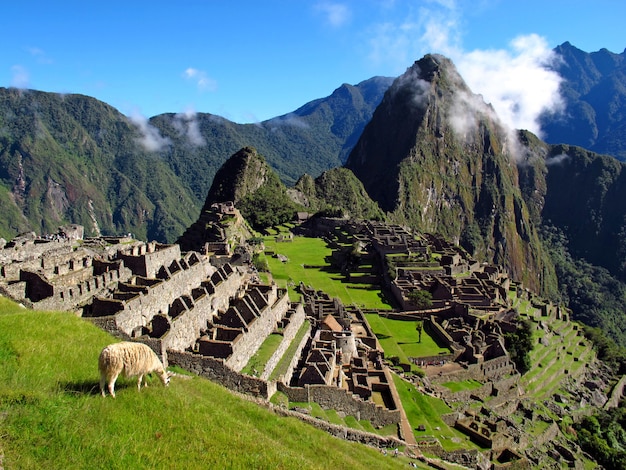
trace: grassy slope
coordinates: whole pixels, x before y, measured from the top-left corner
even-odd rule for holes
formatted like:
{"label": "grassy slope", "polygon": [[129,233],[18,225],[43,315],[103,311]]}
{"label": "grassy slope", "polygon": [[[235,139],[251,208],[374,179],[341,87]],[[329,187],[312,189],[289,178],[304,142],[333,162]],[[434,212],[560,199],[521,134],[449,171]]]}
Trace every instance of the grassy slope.
{"label": "grassy slope", "polygon": [[280,418],[264,409],[237,397],[222,387],[203,379],[174,377],[169,388],[164,389],[155,378],[148,388],[138,393],[132,380],[118,379],[118,398],[104,398],[98,395],[97,357],[101,347],[115,340],[90,324],[68,313],[26,311],[0,297],[0,456],[4,453],[4,465],[10,469],[33,468],[241,468],[393,468],[408,465],[406,460],[385,458],[375,449],[333,438],[294,419]]}

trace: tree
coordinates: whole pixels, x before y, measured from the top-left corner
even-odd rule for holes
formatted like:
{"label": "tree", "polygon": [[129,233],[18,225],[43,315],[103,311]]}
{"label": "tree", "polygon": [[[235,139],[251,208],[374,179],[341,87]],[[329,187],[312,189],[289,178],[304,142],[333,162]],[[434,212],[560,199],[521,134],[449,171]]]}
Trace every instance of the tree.
{"label": "tree", "polygon": [[531,322],[527,320],[524,320],[519,322],[515,331],[513,332],[504,334],[505,345],[512,361],[514,362],[519,372],[522,374],[529,371],[532,365],[530,358],[530,353],[533,348],[532,331],[533,327]]}
{"label": "tree", "polygon": [[415,289],[407,294],[407,298],[413,303],[417,310],[426,309],[432,306],[432,294],[425,290]]}
{"label": "tree", "polygon": [[418,333],[418,342],[421,343],[421,339],[423,328],[423,322],[422,320],[418,320],[416,323],[416,330]]}

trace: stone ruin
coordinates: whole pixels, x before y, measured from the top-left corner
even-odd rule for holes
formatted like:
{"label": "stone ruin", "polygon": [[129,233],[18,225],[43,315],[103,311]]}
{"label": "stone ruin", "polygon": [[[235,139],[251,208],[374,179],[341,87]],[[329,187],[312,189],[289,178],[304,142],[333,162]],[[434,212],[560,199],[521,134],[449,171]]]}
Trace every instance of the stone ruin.
{"label": "stone ruin", "polygon": [[[307,295],[304,303],[292,303],[285,290],[269,285],[254,283],[247,268],[230,265],[228,254],[189,251],[182,253],[179,245],[140,242],[128,237],[106,237],[82,239],[71,236],[41,237],[30,234],[5,245],[0,251],[0,290],[11,298],[32,308],[72,311],[118,337],[146,343],[158,353],[165,363],[176,364],[198,371],[232,388],[269,398],[277,386],[294,399],[305,393],[307,401],[318,401],[326,407],[344,411],[381,426],[400,421],[399,403],[375,337],[358,311],[343,306],[336,300]],[[240,373],[268,336],[274,333],[282,335],[281,344],[257,379]],[[310,325],[286,373],[276,382],[268,382],[270,375],[304,325]],[[80,228],[75,228],[62,233],[81,234]],[[225,208],[216,208],[221,214],[229,209]]]}

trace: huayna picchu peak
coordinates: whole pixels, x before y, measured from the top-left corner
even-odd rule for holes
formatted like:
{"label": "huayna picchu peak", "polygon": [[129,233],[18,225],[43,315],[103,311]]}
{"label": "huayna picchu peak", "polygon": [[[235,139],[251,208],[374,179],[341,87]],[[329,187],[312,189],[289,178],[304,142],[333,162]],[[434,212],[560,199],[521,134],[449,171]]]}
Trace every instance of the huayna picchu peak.
{"label": "huayna picchu peak", "polygon": [[500,124],[492,108],[471,92],[450,60],[440,55],[426,55],[392,83],[349,157],[346,164],[363,183],[370,196],[398,222],[423,231],[439,233],[458,242],[477,258],[506,266],[514,278],[521,280],[530,287],[542,290],[546,288],[544,272],[550,270],[519,188],[515,153],[519,147],[514,134]]}

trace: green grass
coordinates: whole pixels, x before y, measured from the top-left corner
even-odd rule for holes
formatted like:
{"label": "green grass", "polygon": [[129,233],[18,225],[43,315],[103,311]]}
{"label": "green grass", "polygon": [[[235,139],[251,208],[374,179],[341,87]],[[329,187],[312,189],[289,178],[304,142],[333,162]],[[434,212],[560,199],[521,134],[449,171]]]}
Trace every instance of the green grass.
{"label": "green grass", "polygon": [[291,343],[270,375],[269,380],[278,380],[282,376],[286,374],[290,363],[295,354],[298,347],[309,329],[309,322],[305,321],[299,329]]}
{"label": "green grass", "polygon": [[[322,408],[318,403],[312,402],[289,402],[286,406],[293,409],[295,407],[309,410],[309,414],[314,417],[336,425],[344,426],[361,431],[364,431],[383,436],[398,436],[398,428],[397,424],[388,425],[377,429],[367,420],[357,420],[354,416],[348,415],[342,418],[336,410]],[[283,397],[272,397],[272,401],[283,401]]]}
{"label": "green grass", "polygon": [[[431,436],[437,438],[444,449],[450,451],[465,448],[473,449],[477,447],[467,439],[465,435],[450,427],[441,419],[441,415],[453,412],[441,399],[432,397],[417,391],[414,385],[393,374],[394,382],[399,394],[408,419],[414,431],[414,435],[419,443],[420,438]],[[418,431],[417,428],[421,425],[425,425],[425,431]]]}
{"label": "green grass", "polygon": [[250,359],[241,372],[249,375],[260,376],[264,370],[267,362],[282,342],[284,336],[277,334],[269,334],[258,350]]}
{"label": "green grass", "polygon": [[[375,314],[366,314],[366,319],[377,337],[387,357],[397,356],[401,362],[411,364],[409,357],[422,357],[435,356],[449,353],[449,349],[440,347],[426,331],[422,331],[421,342],[418,342],[418,334],[416,330],[416,321],[411,321],[397,320],[388,318]],[[413,369],[418,370],[417,366],[412,366]]]}
{"label": "green grass", "polygon": [[384,457],[373,448],[340,440],[295,419],[279,417],[263,408],[240,398],[217,384],[197,377],[173,377],[169,388],[162,387],[156,378],[141,393],[136,390],[134,380],[118,379],[117,398],[101,398],[98,388],[97,357],[102,347],[116,340],[94,326],[70,313],[26,311],[0,297],[0,450],[5,468],[16,469],[44,468],[49,469],[118,469],[137,468],[164,469],[211,468],[254,469],[399,468],[408,464]]}
{"label": "green grass", "polygon": [[448,382],[441,384],[453,392],[465,391],[474,390],[481,387],[483,384],[477,380],[469,379],[464,381],[456,382]]}
{"label": "green grass", "polygon": [[381,293],[380,286],[369,283],[362,283],[356,282],[364,275],[360,273],[352,276],[351,282],[346,282],[345,276],[331,270],[326,259],[333,252],[322,239],[300,237],[296,236],[291,242],[276,243],[273,237],[265,237],[265,252],[272,252],[286,256],[289,260],[282,263],[279,259],[269,256],[265,256],[273,277],[279,287],[289,287],[290,299],[298,301],[299,297],[294,288],[301,280],[304,284],[325,292],[332,297],[337,297],[346,305],[354,304],[369,309],[390,309],[389,305]]}

